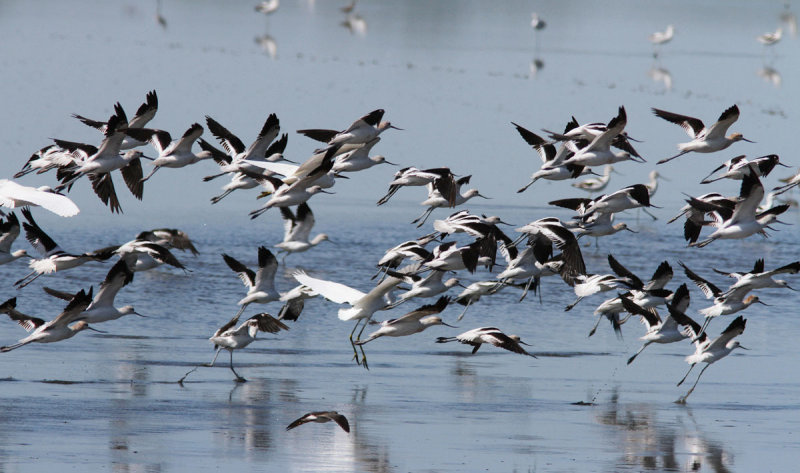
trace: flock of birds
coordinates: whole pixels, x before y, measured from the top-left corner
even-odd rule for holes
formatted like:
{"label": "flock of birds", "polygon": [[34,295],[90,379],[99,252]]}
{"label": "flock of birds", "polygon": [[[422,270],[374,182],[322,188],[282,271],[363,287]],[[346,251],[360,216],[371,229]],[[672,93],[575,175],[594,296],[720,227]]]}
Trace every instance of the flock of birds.
{"label": "flock of birds", "polygon": [[[764,288],[792,288],[774,276],[800,272],[800,260],[768,270],[763,258],[745,271],[715,271],[736,281],[723,289],[679,261],[684,273],[713,303],[698,312],[705,318],[700,324],[687,315],[690,295],[686,284],[667,290],[674,273],[669,261],[661,262],[646,282],[608,254],[609,273],[588,271],[578,240],[587,235],[598,239],[631,228],[613,221],[617,212],[655,207],[650,201],[657,189],[659,173],[652,171],[650,183],[635,184],[603,195],[556,200],[549,203],[575,211],[571,221],[546,216],[515,229],[514,239],[500,228],[507,223],[497,216],[475,215],[464,209],[432,222],[433,231],[390,248],[377,263],[376,284],[368,292],[298,271],[293,275],[299,285],[283,293],[274,286],[280,256],[309,251],[329,238],[325,233],[310,237],[316,220],[308,202],[318,193],[328,193],[338,178],[389,162],[382,155],[369,155],[385,131],[398,128],[384,120],[382,108],[364,115],[344,129],[301,129],[297,133],[322,143],[312,156],[298,165],[283,157],[288,140],[275,114],[269,115],[255,140],[249,146],[209,115],[204,122],[222,149],[201,138],[206,128],[195,122],[176,140],[168,131],[147,127],[158,111],[158,96],[152,90],[130,121],[119,103],[106,121],[73,116],[103,134],[98,145],[56,139],[33,154],[13,178],[18,179],[34,172],[55,174],[58,183],[52,188],[32,188],[7,179],[0,182],[0,205],[8,209],[22,208],[23,223],[10,211],[0,223],[0,265],[27,258],[30,272],[14,283],[19,290],[44,274],[59,273],[92,261],[116,260],[95,295],[92,288],[71,293],[45,287],[46,293],[68,301],[62,312],[50,321],[17,311],[15,297],[2,303],[0,310],[31,334],[0,349],[4,353],[32,343],[49,343],[68,339],[93,325],[137,313],[132,306],[115,307],[115,295],[133,280],[134,274],[165,264],[187,270],[171,250],[198,252],[187,235],[178,229],[145,230],[126,243],[82,253],[64,251],[33,219],[36,206],[68,218],[80,212],[66,193],[85,180],[111,212],[122,211],[111,174],[119,170],[130,193],[141,200],[145,182],[162,168],[178,169],[209,159],[219,164],[219,172],[203,180],[230,179],[211,201],[214,205],[236,190],[258,189],[267,202],[249,213],[253,219],[277,207],[285,224],[284,240],[276,244],[278,256],[263,245],[257,248],[257,267],[250,267],[227,253],[220,256],[248,289],[235,315],[209,338],[216,350],[211,366],[224,348],[230,353],[229,367],[238,383],[246,381],[233,367],[233,352],[252,344],[259,332],[276,333],[290,329],[284,322],[297,320],[307,299],[319,296],[340,306],[338,318],[355,322],[349,337],[356,363],[368,368],[364,345],[379,338],[409,336],[440,324],[449,327],[440,314],[453,302],[465,306],[457,318],[461,320],[470,306],[507,288],[521,289],[520,302],[532,291],[541,297],[541,278],[556,275],[575,290],[576,300],[565,307],[569,311],[584,299],[599,293],[614,293],[593,311],[599,317],[589,336],[605,318],[617,333],[632,315],[640,318],[645,327],[644,344],[627,362],[631,363],[648,345],[691,341],[695,352],[685,358],[689,365],[706,364],[691,389],[678,402],[686,402],[706,368],[742,346],[735,339],[744,332],[746,321],[740,314],[714,339],[705,332],[713,318],[736,314],[761,300],[750,292]],[[778,196],[800,184],[800,172],[772,191],[766,204],[762,179],[781,163],[775,154],[752,159],[739,155],[715,169],[702,182],[711,183],[723,179],[741,180],[739,195],[726,196],[713,192],[690,198],[673,221],[685,217],[684,236],[690,247],[704,247],[719,239],[739,239],[768,232],[791,204],[772,204]],[[546,138],[512,122],[521,137],[540,155],[542,162],[520,193],[539,180],[571,180],[575,188],[595,194],[606,189],[614,166],[629,161],[644,162],[626,131],[627,113],[621,106],[609,123],[579,123],[573,116],[560,133],[545,130]],[[409,186],[426,188],[425,212],[412,222],[421,228],[435,209],[457,207],[482,194],[476,189],[464,190],[472,178],[444,167],[424,169],[408,166],[396,172],[378,206]],[[746,140],[740,133],[727,134],[741,112],[732,104],[710,127],[693,117],[653,108],[653,115],[684,128],[691,140],[678,145],[679,154],[659,161],[659,165],[691,153],[714,153]],[[485,344],[535,358],[520,338],[488,325],[438,339],[437,343],[458,342],[471,346],[473,354]],[[373,333],[361,338],[375,314],[410,301],[437,297],[436,302],[421,305],[399,317],[383,321]],[[335,411],[310,413],[291,424],[289,429],[306,422],[334,421],[349,432],[347,420]],[[261,311],[239,324],[240,317],[251,305],[275,302],[283,304],[276,316]],[[11,247],[21,231],[40,255],[38,259]],[[461,282],[480,269],[485,267],[488,278],[463,286]],[[149,161],[152,170],[144,176],[141,160]],[[444,295],[457,285],[464,289],[455,296]],[[460,233],[469,243],[450,238]],[[700,241],[704,227],[714,228]],[[156,157],[144,155],[150,145]]]}

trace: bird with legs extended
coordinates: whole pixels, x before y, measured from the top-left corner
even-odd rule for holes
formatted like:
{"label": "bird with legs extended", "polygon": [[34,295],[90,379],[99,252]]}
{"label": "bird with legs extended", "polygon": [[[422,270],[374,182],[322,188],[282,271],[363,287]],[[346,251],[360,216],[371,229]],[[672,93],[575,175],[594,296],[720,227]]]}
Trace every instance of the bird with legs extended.
{"label": "bird with legs extended", "polygon": [[520,337],[516,335],[507,335],[500,330],[494,327],[481,327],[473,329],[453,337],[438,337],[435,343],[446,343],[456,341],[473,347],[472,354],[475,354],[482,345],[486,343],[512,352],[537,358],[534,354],[530,353],[521,346],[529,344],[521,341]]}

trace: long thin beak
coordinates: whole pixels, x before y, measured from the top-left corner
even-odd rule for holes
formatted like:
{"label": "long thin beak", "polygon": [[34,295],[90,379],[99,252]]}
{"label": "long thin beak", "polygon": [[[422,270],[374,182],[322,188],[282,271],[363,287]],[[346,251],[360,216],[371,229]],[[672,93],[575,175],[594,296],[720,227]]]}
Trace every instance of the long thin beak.
{"label": "long thin beak", "polygon": [[262,191],[257,197],[257,199],[259,199],[270,196],[273,193],[269,191]]}
{"label": "long thin beak", "polygon": [[458,328],[457,326],[453,326],[443,322],[440,324],[451,328]]}
{"label": "long thin beak", "polygon": [[527,346],[533,346],[529,344],[521,341],[518,341],[519,344]]}
{"label": "long thin beak", "polygon": [[322,189],[321,188],[319,192],[329,194],[334,194],[336,193],[332,192]]}
{"label": "long thin beak", "polygon": [[92,327],[88,325],[86,325],[86,329],[88,329],[99,333],[103,333],[104,334],[109,332],[99,330]]}
{"label": "long thin beak", "polygon": [[756,301],[756,302],[766,306],[770,306],[771,305],[767,304],[760,300]]}
{"label": "long thin beak", "polygon": [[737,347],[742,349],[749,350],[751,349],[745,347],[741,345],[740,345]]}
{"label": "long thin beak", "polygon": [[512,226],[516,226],[515,224],[511,224],[501,220],[498,220],[497,224],[502,224]]}
{"label": "long thin beak", "polygon": [[618,174],[616,175],[625,176],[623,175],[625,174],[621,173],[614,168],[612,166],[611,171],[611,173]]}
{"label": "long thin beak", "polygon": [[668,182],[672,180],[667,178],[663,176],[660,175],[660,173],[658,177],[662,180],[667,181],[668,181]]}
{"label": "long thin beak", "polygon": [[777,162],[774,164],[779,165],[783,167],[787,167],[788,168],[792,166],[789,166],[780,162]]}
{"label": "long thin beak", "polygon": [[627,227],[624,229],[632,233],[640,233],[638,232],[633,230]]}
{"label": "long thin beak", "polygon": [[793,291],[797,291],[797,289],[792,288],[792,287],[787,284],[786,286],[785,284],[785,287]]}
{"label": "long thin beak", "polygon": [[477,193],[476,196],[489,200],[491,200],[491,198],[485,196],[479,193]]}
{"label": "long thin beak", "polygon": [[404,130],[404,129],[397,127],[393,125],[389,125],[389,128],[397,129],[398,130],[402,130],[400,131]]}
{"label": "long thin beak", "polygon": [[143,318],[147,318],[149,317],[136,312],[132,312],[132,314],[136,315]]}
{"label": "long thin beak", "polygon": [[754,141],[750,140],[743,137],[742,136],[742,140],[750,143],[757,143]]}
{"label": "long thin beak", "polygon": [[398,166],[398,164],[384,160],[384,163],[387,164],[394,166]]}

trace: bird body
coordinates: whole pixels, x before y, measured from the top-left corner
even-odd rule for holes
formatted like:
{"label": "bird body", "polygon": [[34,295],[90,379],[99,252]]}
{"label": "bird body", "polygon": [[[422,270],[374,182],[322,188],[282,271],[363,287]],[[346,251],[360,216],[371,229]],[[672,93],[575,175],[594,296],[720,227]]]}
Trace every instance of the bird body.
{"label": "bird body", "polygon": [[436,343],[445,343],[455,341],[473,346],[472,354],[478,351],[482,344],[487,343],[506,350],[536,358],[534,355],[526,351],[521,345],[528,345],[521,341],[519,336],[513,335],[507,335],[495,327],[482,327],[470,330],[454,337],[438,337]]}

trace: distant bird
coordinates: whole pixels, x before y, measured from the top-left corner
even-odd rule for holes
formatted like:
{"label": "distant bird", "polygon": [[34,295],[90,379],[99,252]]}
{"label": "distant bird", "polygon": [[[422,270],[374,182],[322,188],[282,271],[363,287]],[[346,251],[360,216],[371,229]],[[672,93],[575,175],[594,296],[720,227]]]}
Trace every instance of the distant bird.
{"label": "distant bird", "polygon": [[12,320],[16,321],[31,334],[12,345],[0,347],[0,352],[7,352],[31,343],[51,343],[70,338],[85,329],[92,329],[86,321],[76,321],[76,317],[92,302],[92,289],[87,293],[82,290],[75,294],[62,312],[54,319],[48,322],[42,319],[23,314],[15,310],[15,299],[6,302],[0,308],[0,312],[6,313]]}
{"label": "distant bird", "polygon": [[280,208],[284,223],[284,237],[282,242],[275,245],[281,252],[285,252],[284,259],[288,254],[306,251],[324,241],[329,241],[328,235],[324,233],[317,234],[313,239],[309,240],[310,233],[315,223],[315,219],[310,207],[305,203],[301,203],[296,210],[296,215],[287,207]]}
{"label": "distant bird", "polygon": [[537,13],[533,12],[531,15],[531,27],[535,30],[541,30],[545,28],[546,26],[546,22],[542,19],[541,19]]}
{"label": "distant bird", "polygon": [[279,7],[279,0],[268,0],[260,2],[255,8],[255,11],[262,13],[266,15],[270,15],[276,11]]}
{"label": "distant bird", "polygon": [[725,149],[737,141],[751,141],[743,137],[741,133],[733,133],[726,138],[725,134],[732,124],[739,119],[739,111],[738,106],[734,104],[723,112],[715,123],[707,128],[700,119],[653,108],[651,109],[655,115],[670,122],[681,126],[691,138],[690,142],[678,144],[679,153],[672,157],[660,160],[657,164],[665,163],[690,152],[711,153]]}
{"label": "distant bird", "polygon": [[43,256],[39,259],[34,259],[28,264],[32,271],[24,277],[18,280],[14,284],[18,289],[26,286],[43,274],[47,274],[73,268],[91,261],[104,261],[113,256],[113,250],[103,249],[88,253],[72,254],[65,251],[50,237],[36,223],[29,209],[25,208],[21,212],[28,222],[22,223],[26,234],[26,238],[33,247]]}
{"label": "distant bird", "polygon": [[363,340],[356,341],[355,344],[362,345],[382,336],[397,337],[406,336],[421,332],[430,327],[436,325],[441,325],[456,328],[443,322],[441,317],[434,315],[443,311],[450,301],[450,297],[441,296],[435,304],[428,304],[420,307],[396,319],[390,319],[381,323],[381,327]]}
{"label": "distant bird", "polygon": [[222,256],[227,265],[236,273],[248,289],[247,295],[236,303],[241,306],[235,317],[236,318],[252,303],[259,303],[264,304],[270,302],[280,300],[280,295],[275,286],[274,281],[278,266],[277,258],[264,246],[258,247],[258,270],[254,271],[248,268],[242,263],[223,252]]}
{"label": "distant bird", "polygon": [[20,223],[16,216],[12,211],[4,220],[0,220],[0,265],[6,264],[14,261],[22,257],[28,257],[27,251],[22,249],[11,252],[11,247],[13,243],[18,237],[20,233]]}
{"label": "distant bird", "polygon": [[663,32],[659,31],[653,33],[649,35],[648,39],[654,46],[654,57],[658,57],[658,47],[662,45],[667,43],[673,39],[674,35],[674,27],[670,23]]}
{"label": "distant bird", "polygon": [[696,364],[704,361],[707,365],[702,369],[696,381],[686,394],[677,400],[677,403],[684,404],[689,395],[693,392],[700,378],[706,369],[712,364],[728,355],[737,348],[747,349],[737,341],[733,339],[743,333],[745,329],[746,321],[742,316],[738,316],[716,339],[709,340],[705,333],[693,334],[696,350],[694,354],[686,357],[686,362],[690,364],[690,369],[678,384],[681,385]]}
{"label": "distant bird", "polygon": [[42,187],[36,188],[22,185],[7,179],[0,179],[0,207],[4,207],[12,209],[28,206],[40,206],[47,210],[63,217],[69,217],[79,214],[79,209],[75,203],[67,197],[54,191],[48,187]]}
{"label": "distant bird", "polygon": [[506,350],[536,358],[536,356],[523,349],[521,345],[528,345],[520,340],[520,337],[515,335],[507,335],[498,329],[493,327],[481,327],[463,333],[455,337],[438,337],[435,343],[445,343],[454,341],[473,346],[472,354],[476,353],[483,343],[487,343]]}
{"label": "distant bird", "polygon": [[246,380],[237,373],[233,367],[232,357],[234,350],[245,348],[256,339],[258,332],[276,333],[282,330],[289,330],[289,327],[284,324],[267,313],[260,313],[251,317],[238,327],[234,328],[239,318],[239,314],[235,315],[230,321],[218,329],[209,340],[213,343],[216,350],[215,356],[212,361],[208,366],[213,366],[220,352],[223,348],[229,351],[230,355],[230,363],[229,367],[236,377],[236,382],[245,382]]}
{"label": "distant bird", "polygon": [[345,432],[350,433],[350,427],[347,418],[343,415],[335,411],[317,411],[308,413],[297,419],[286,427],[287,431],[306,423],[312,422],[321,423],[332,421],[336,422]]}
{"label": "distant bird", "polygon": [[591,193],[603,191],[607,186],[610,180],[610,175],[613,170],[613,166],[609,164],[604,166],[604,170],[602,176],[589,178],[581,181],[570,184],[574,187]]}
{"label": "distant bird", "polygon": [[357,1],[358,0],[351,0],[350,3],[342,7],[340,7],[340,11],[347,15],[353,12],[355,8]]}
{"label": "distant bird", "polygon": [[775,32],[768,32],[758,36],[756,40],[765,46],[769,46],[773,45],[777,43],[781,40],[783,31],[782,28],[778,27]]}

